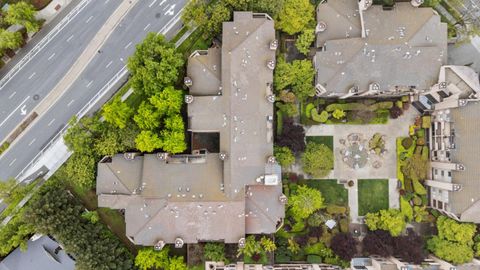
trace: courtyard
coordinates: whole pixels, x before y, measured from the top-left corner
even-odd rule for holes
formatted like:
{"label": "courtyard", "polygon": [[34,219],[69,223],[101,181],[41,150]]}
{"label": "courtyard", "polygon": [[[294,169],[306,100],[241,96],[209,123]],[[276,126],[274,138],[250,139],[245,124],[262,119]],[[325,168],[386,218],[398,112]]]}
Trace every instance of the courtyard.
{"label": "courtyard", "polygon": [[325,179],[337,179],[339,183],[343,183],[347,190],[349,211],[352,223],[362,223],[362,217],[367,213],[390,208],[399,208],[399,194],[397,188],[397,167],[396,138],[408,135],[409,126],[419,114],[415,109],[411,108],[397,119],[390,119],[388,123],[384,124],[353,125],[339,124],[328,124],[305,126],[306,140],[324,144],[330,147],[334,154],[334,169],[323,179],[312,181],[333,181]]}

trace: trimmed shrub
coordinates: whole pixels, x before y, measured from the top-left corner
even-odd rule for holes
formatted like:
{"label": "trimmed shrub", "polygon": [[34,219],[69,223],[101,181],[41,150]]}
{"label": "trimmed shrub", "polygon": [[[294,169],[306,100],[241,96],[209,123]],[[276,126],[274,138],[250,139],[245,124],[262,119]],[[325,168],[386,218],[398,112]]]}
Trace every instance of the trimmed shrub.
{"label": "trimmed shrub", "polygon": [[329,113],[326,111],[322,111],[319,115],[315,108],[314,107],[311,111],[311,115],[312,119],[313,120],[320,123],[326,123],[329,117]]}
{"label": "trimmed shrub", "polygon": [[327,106],[325,110],[328,112],[332,112],[336,110],[350,111],[353,110],[368,110],[369,108],[370,107],[360,103],[349,103],[343,104],[335,103]]}
{"label": "trimmed shrub", "polygon": [[413,193],[414,192],[412,180],[408,178],[407,178],[405,179],[404,180],[405,189],[408,193],[409,192]]}
{"label": "trimmed shrub", "polygon": [[373,124],[385,124],[388,122],[390,114],[389,110],[383,109],[376,111],[376,116],[368,123]]}
{"label": "trimmed shrub", "polygon": [[430,128],[431,124],[431,116],[423,116],[422,118],[422,122],[421,127],[425,129]]}
{"label": "trimmed shrub", "polygon": [[312,103],[308,103],[305,108],[305,114],[307,118],[311,118],[312,117],[311,113],[312,111],[315,107],[316,106]]}
{"label": "trimmed shrub", "polygon": [[416,196],[415,196],[412,201],[413,201],[413,204],[417,206],[421,206],[422,204],[422,199],[420,197]]}
{"label": "trimmed shrub", "polygon": [[414,152],[415,155],[419,155],[420,157],[423,147],[419,145],[418,144],[418,139],[417,141],[417,145]]}
{"label": "trimmed shrub", "polygon": [[425,195],[427,193],[425,188],[419,181],[415,179],[415,180],[412,181],[413,185],[413,188],[416,194],[421,195]]}
{"label": "trimmed shrub", "polygon": [[345,233],[349,232],[349,220],[347,218],[343,218],[339,221],[339,225],[340,231]]}
{"label": "trimmed shrub", "polygon": [[332,205],[328,205],[326,209],[327,213],[333,215],[345,214],[347,209],[346,208],[346,207],[336,205],[330,204]]}
{"label": "trimmed shrub", "polygon": [[315,264],[322,263],[322,257],[318,255],[308,255],[307,258],[307,262],[311,264]]}
{"label": "trimmed shrub", "polygon": [[317,213],[312,214],[307,220],[308,225],[314,227],[318,227],[323,224],[324,221],[323,218],[321,214],[317,212]]}
{"label": "trimmed shrub", "polygon": [[422,128],[418,130],[416,134],[418,138],[425,138],[425,129]]}
{"label": "trimmed shrub", "polygon": [[413,145],[413,140],[409,137],[405,138],[404,138],[401,143],[403,147],[407,150]]}
{"label": "trimmed shrub", "polygon": [[408,220],[409,221],[411,221],[413,218],[413,209],[408,200],[407,201],[404,197],[400,197],[400,205],[401,211],[405,216]]}
{"label": "trimmed shrub", "polygon": [[399,100],[395,102],[395,106],[401,109],[402,107],[403,109],[403,102],[400,100]]}
{"label": "trimmed shrub", "polygon": [[427,146],[423,146],[422,151],[422,160],[427,160],[425,161],[429,160],[429,148]]}
{"label": "trimmed shrub", "polygon": [[416,144],[419,146],[424,146],[425,144],[425,139],[422,137],[421,137],[417,139]]}
{"label": "trimmed shrub", "polygon": [[374,104],[370,106],[369,105],[369,109],[373,111],[387,109],[387,110],[392,108],[393,106],[393,102],[389,101],[384,101],[386,102],[381,102]]}
{"label": "trimmed shrub", "polygon": [[402,96],[401,99],[402,102],[408,102],[409,100],[409,96]]}

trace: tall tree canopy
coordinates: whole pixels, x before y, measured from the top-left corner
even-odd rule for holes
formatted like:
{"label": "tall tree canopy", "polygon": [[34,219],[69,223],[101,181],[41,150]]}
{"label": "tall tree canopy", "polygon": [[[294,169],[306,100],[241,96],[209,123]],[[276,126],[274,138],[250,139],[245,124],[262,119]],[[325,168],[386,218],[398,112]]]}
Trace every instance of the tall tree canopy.
{"label": "tall tree canopy", "polygon": [[102,109],[102,115],[108,123],[112,124],[116,126],[121,129],[125,128],[128,122],[133,115],[133,109],[129,107],[126,103],[121,101],[120,97],[116,97],[110,102],[104,105]]}
{"label": "tall tree canopy", "polygon": [[174,84],[177,80],[179,75],[179,70],[183,65],[184,63],[182,55],[176,51],[172,44],[166,42],[164,36],[150,32],[145,39],[139,44],[136,47],[135,53],[128,59],[128,68],[131,74],[130,82],[132,87],[134,90],[147,96],[152,96],[162,89]]}
{"label": "tall tree canopy", "polygon": [[279,57],[276,67],[274,75],[274,80],[275,90],[278,92],[288,87],[291,87],[292,91],[295,95],[300,101],[304,100],[308,97],[315,95],[315,89],[313,85],[315,74],[315,69],[314,69],[311,61],[307,59],[303,60],[295,60],[291,63],[287,63],[283,57]]}
{"label": "tall tree canopy", "polygon": [[40,23],[35,19],[36,11],[34,6],[30,4],[23,1],[21,1],[13,4],[10,4],[6,14],[4,18],[5,22],[12,25],[18,24],[23,26],[26,28],[27,32],[32,33],[37,32],[40,28]]}
{"label": "tall tree canopy", "polygon": [[314,7],[309,0],[285,0],[283,7],[280,11],[278,17],[276,24],[277,27],[283,31],[291,35],[300,32],[306,28],[310,23],[314,21]]}
{"label": "tall tree canopy", "polygon": [[133,269],[133,259],[130,253],[121,243],[103,224],[99,223],[94,224],[81,216],[84,210],[82,205],[69,193],[60,186],[48,185],[44,185],[38,193],[33,198],[26,214],[26,218],[35,228],[39,233],[53,235],[65,248],[66,252],[72,254],[76,259],[76,269]]}
{"label": "tall tree canopy", "polygon": [[324,207],[324,200],[321,193],[318,190],[301,185],[294,194],[290,196],[288,204],[293,217],[297,219],[302,219],[306,218],[316,211]]}
{"label": "tall tree canopy", "polygon": [[387,210],[381,210],[376,213],[368,213],[365,217],[365,222],[369,230],[384,230],[389,231],[392,236],[398,236],[404,230],[406,226],[406,222],[404,214],[400,210],[396,209],[389,209]]}
{"label": "tall tree canopy", "polygon": [[23,38],[20,32],[11,32],[5,29],[0,29],[0,52],[2,52],[6,50],[6,49],[10,49],[14,50],[18,48],[22,45],[23,41]]}
{"label": "tall tree canopy", "polygon": [[332,150],[327,146],[323,144],[319,144],[314,142],[308,142],[306,148],[306,149],[301,158],[302,160],[302,168],[304,172],[314,177],[322,178],[328,175],[333,168],[334,159]]}

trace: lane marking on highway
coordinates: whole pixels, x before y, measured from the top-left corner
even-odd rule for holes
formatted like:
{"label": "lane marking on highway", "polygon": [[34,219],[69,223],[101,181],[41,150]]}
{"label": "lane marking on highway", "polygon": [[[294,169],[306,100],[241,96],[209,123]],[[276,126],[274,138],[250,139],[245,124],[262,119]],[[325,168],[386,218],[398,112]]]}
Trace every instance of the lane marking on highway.
{"label": "lane marking on highway", "polygon": [[90,87],[93,82],[93,80],[89,82],[86,86],[88,89]]}
{"label": "lane marking on highway", "polygon": [[159,4],[159,6],[163,5],[167,0],[162,0]]}
{"label": "lane marking on highway", "polygon": [[16,159],[16,158],[9,164],[9,168],[10,167],[15,163]]}
{"label": "lane marking on highway", "polygon": [[144,28],[143,30],[145,31],[146,30],[150,27],[151,24],[149,22]]}
{"label": "lane marking on highway", "polygon": [[157,2],[157,1],[158,0],[153,0],[153,2],[148,6],[151,7]]}
{"label": "lane marking on highway", "polygon": [[68,108],[74,101],[73,98],[67,105]]}
{"label": "lane marking on highway", "polygon": [[17,92],[16,91],[12,93],[9,97],[9,99],[13,98],[13,95],[14,97]]}
{"label": "lane marking on highway", "polygon": [[127,49],[132,43],[133,42],[129,42],[124,48],[125,49]]}
{"label": "lane marking on highway", "polygon": [[91,20],[93,17],[94,16],[91,16],[84,22],[88,24]]}
{"label": "lane marking on highway", "polygon": [[110,61],[106,66],[107,69],[113,62],[114,61]]}
{"label": "lane marking on highway", "polygon": [[50,60],[55,56],[55,53],[54,53],[47,59]]}
{"label": "lane marking on highway", "polygon": [[30,79],[31,79],[35,76],[36,72],[34,72],[27,78]]}
{"label": "lane marking on highway", "polygon": [[29,96],[27,96],[12,112],[0,123],[0,127],[12,116],[15,112],[16,111],[21,107],[22,107],[25,102],[31,97]]}
{"label": "lane marking on highway", "polygon": [[74,36],[75,35],[72,35],[65,41],[69,42]]}
{"label": "lane marking on highway", "polygon": [[36,138],[35,138],[27,145],[31,146],[36,140]]}
{"label": "lane marking on highway", "polygon": [[52,119],[47,125],[47,126],[51,126],[55,120],[56,119]]}

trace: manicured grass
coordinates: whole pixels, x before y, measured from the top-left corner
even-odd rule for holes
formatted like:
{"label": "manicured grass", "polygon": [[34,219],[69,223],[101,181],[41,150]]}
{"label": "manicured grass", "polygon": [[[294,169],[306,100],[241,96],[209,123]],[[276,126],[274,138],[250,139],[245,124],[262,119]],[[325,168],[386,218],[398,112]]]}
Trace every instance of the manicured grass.
{"label": "manicured grass", "polygon": [[362,179],[358,181],[358,205],[359,215],[363,216],[368,213],[375,212],[384,209],[389,209],[388,179]]}
{"label": "manicured grass", "polygon": [[319,144],[323,144],[327,146],[332,150],[333,150],[333,136],[307,136],[306,139],[307,143],[310,142],[314,142]]}
{"label": "manicured grass", "polygon": [[317,189],[321,192],[325,200],[325,204],[333,204],[343,206],[348,206],[348,192],[343,185],[337,183],[337,180],[331,179],[322,179],[320,180],[306,180],[307,186]]}

